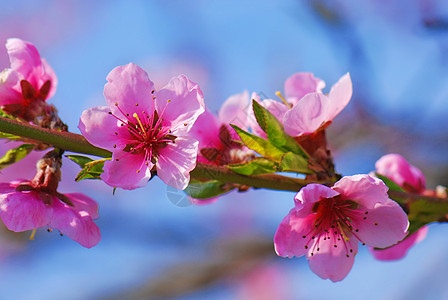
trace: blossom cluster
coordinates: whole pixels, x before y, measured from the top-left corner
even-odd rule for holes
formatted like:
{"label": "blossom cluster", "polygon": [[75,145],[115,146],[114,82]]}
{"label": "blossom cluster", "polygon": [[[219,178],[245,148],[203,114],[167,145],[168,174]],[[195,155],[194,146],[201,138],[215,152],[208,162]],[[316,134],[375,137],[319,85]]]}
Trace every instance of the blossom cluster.
{"label": "blossom cluster", "polygon": [[[142,187],[156,174],[165,184],[186,192],[193,203],[202,204],[214,202],[219,196],[232,190],[245,191],[259,185],[226,180],[214,173],[192,176],[195,169],[224,171],[252,179],[280,172],[302,174],[306,183],[301,189],[297,188],[292,208],[280,224],[274,237],[274,245],[277,255],[285,257],[306,256],[312,271],[322,278],[340,282],[351,270],[360,243],[367,246],[376,258],[386,260],[402,258],[412,245],[424,237],[428,227],[411,228],[407,213],[409,203],[392,201],[389,190],[392,185],[401,192],[416,195],[438,197],[427,190],[422,172],[398,154],[389,154],[377,161],[375,173],[343,176],[336,172],[333,158],[326,139],[326,129],[351,100],[353,93],[351,77],[347,72],[331,88],[328,94],[324,94],[325,82],[310,73],[297,73],[286,79],[284,86],[284,96],[278,91],[278,99],[261,99],[260,95],[246,91],[226,99],[217,116],[205,105],[203,93],[197,84],[184,75],[173,77],[161,90],[156,90],[146,71],[134,63],[115,67],[107,76],[104,91],[106,105],[89,108],[82,113],[78,127],[84,138],[94,146],[110,151],[111,157],[99,160],[78,156],[68,157],[84,168],[78,178],[100,179],[111,187],[130,190]],[[66,149],[55,148],[38,161],[36,175],[32,180],[20,179],[7,183],[0,183],[0,217],[10,230],[22,231],[45,227],[55,229],[86,247],[92,247],[100,241],[100,232],[93,220],[98,218],[98,206],[94,200],[80,193],[64,194],[58,192],[58,184],[61,178],[62,155]],[[19,121],[59,132],[69,130],[58,117],[54,107],[45,102],[55,94],[57,82],[56,74],[31,43],[16,39],[9,39],[6,45],[12,66],[0,74],[0,105],[5,116]],[[36,144],[31,150],[48,149],[50,145]]]}

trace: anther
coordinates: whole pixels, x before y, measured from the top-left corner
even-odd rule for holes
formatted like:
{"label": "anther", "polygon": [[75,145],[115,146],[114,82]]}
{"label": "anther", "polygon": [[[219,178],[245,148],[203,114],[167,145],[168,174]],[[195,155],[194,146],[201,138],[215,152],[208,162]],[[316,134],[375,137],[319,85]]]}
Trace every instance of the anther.
{"label": "anther", "polygon": [[308,249],[308,246],[306,245],[303,247],[306,249]]}
{"label": "anther", "polygon": [[64,233],[60,232],[60,236],[63,236],[63,234]]}
{"label": "anther", "polygon": [[154,94],[155,90],[153,90],[152,89],[151,94]]}
{"label": "anther", "polygon": [[119,161],[119,159],[116,159],[116,161]]}
{"label": "anther", "polygon": [[337,248],[337,245],[335,244],[334,243],[334,247]]}
{"label": "anther", "polygon": [[350,249],[350,252],[353,253],[353,249]]}
{"label": "anther", "polygon": [[112,112],[108,112],[108,114],[112,115]]}
{"label": "anther", "polygon": [[363,220],[366,220],[366,217],[364,217]]}
{"label": "anther", "polygon": [[377,226],[378,224],[379,223],[375,222],[374,225]]}
{"label": "anther", "polygon": [[139,171],[138,169],[136,173],[140,173],[140,169]]}
{"label": "anther", "polygon": [[113,148],[116,148],[118,146],[115,144],[114,143]]}
{"label": "anther", "polygon": [[365,213],[367,216],[368,212],[368,211],[366,211]]}
{"label": "anther", "polygon": [[169,99],[168,98],[167,103],[170,103],[171,101],[171,99]]}
{"label": "anther", "polygon": [[185,123],[184,122],[184,126],[187,126],[189,124]]}
{"label": "anther", "polygon": [[367,244],[363,243],[362,243],[363,246]]}
{"label": "anther", "polygon": [[138,102],[137,104],[136,102],[135,106],[139,106]]}
{"label": "anther", "polygon": [[346,253],[346,257],[349,258],[349,255],[347,254]]}
{"label": "anther", "polygon": [[118,104],[119,103],[115,102],[115,106],[118,106]]}
{"label": "anther", "polygon": [[115,135],[118,135],[118,132],[115,132]]}
{"label": "anther", "polygon": [[302,238],[306,238],[306,235],[303,235]]}

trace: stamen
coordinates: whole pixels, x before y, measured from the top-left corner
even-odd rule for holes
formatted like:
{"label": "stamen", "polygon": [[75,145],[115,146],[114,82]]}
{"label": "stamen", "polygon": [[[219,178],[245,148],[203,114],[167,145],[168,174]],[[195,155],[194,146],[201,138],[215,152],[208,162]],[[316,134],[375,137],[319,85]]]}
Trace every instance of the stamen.
{"label": "stamen", "polygon": [[135,118],[136,118],[141,128],[145,135],[147,135],[146,131],[137,114],[138,113],[134,113],[133,116]]}
{"label": "stamen", "polygon": [[292,107],[285,99],[282,95],[280,91],[277,91],[275,94],[279,97],[286,106],[291,109]]}
{"label": "stamen", "polygon": [[34,239],[36,233],[36,229],[35,227],[32,231],[31,236],[30,234],[29,240],[34,240]]}

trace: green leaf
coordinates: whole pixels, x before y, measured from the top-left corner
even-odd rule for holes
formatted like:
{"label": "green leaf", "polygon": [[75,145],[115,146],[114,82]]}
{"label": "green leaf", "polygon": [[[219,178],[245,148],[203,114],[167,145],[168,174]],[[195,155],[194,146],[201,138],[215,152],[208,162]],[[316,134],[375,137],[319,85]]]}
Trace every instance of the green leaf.
{"label": "green leaf", "polygon": [[6,118],[9,119],[17,119],[13,116],[8,114],[4,111],[1,109],[0,110],[0,117]]}
{"label": "green leaf", "polygon": [[85,179],[101,179],[100,176],[103,172],[103,168],[105,160],[106,161],[111,159],[109,158],[105,158],[107,159],[103,159],[92,161],[85,163],[83,168],[79,173],[75,179],[75,181],[79,181]]}
{"label": "green leaf", "polygon": [[0,133],[0,139],[7,139],[15,141],[23,140],[23,138],[22,137],[7,133],[1,132]]}
{"label": "green leaf", "polygon": [[439,221],[440,219],[444,219],[447,213],[448,209],[448,203],[444,202],[430,202],[423,199],[418,199],[420,200],[410,202],[409,207],[409,212],[408,217],[410,222],[409,233],[410,235],[426,224]]}
{"label": "green leaf", "polygon": [[68,158],[71,160],[76,163],[82,168],[84,168],[87,163],[94,161],[94,160],[88,157],[80,155],[66,155],[64,156]]}
{"label": "green leaf", "polygon": [[244,175],[256,175],[261,174],[274,173],[278,171],[278,163],[268,159],[262,157],[258,157],[246,163],[229,165],[227,167],[231,170],[237,173]]}
{"label": "green leaf", "polygon": [[284,152],[292,152],[303,157],[308,158],[310,157],[297,142],[294,138],[286,134],[282,123],[268,110],[259,104],[257,101],[253,100],[253,110],[258,123],[262,129],[266,132],[268,139],[272,144],[280,149]]}
{"label": "green leaf", "polygon": [[254,135],[243,130],[236,125],[230,124],[240,137],[243,142],[248,148],[253,150],[263,156],[271,159],[276,162],[280,162],[283,156],[284,152],[278,148],[274,146],[271,142],[260,137]]}
{"label": "green leaf", "polygon": [[227,184],[214,180],[205,182],[195,181],[190,182],[186,189],[184,191],[185,193],[194,198],[201,199],[206,199],[215,197],[228,192],[235,188]]}
{"label": "green leaf", "polygon": [[23,144],[18,147],[13,149],[8,150],[5,155],[1,158],[0,159],[0,169],[3,169],[19,161],[25,157],[32,151],[34,150],[35,146],[36,145],[30,144]]}
{"label": "green leaf", "polygon": [[377,173],[375,173],[375,176],[382,180],[386,185],[388,187],[390,191],[396,191],[405,192],[405,190],[392,180],[389,178],[385,176],[381,175]]}
{"label": "green leaf", "polygon": [[309,163],[307,159],[294,153],[290,152],[284,154],[280,164],[280,170],[284,172],[292,172],[306,174],[313,174],[314,172],[308,168]]}

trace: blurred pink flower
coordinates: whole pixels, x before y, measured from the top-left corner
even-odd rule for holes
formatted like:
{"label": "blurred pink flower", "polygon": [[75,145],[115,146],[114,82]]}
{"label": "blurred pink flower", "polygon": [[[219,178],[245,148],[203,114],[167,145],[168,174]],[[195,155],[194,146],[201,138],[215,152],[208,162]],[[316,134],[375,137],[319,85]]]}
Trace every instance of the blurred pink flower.
{"label": "blurred pink flower", "polygon": [[291,76],[285,81],[284,88],[286,100],[292,107],[299,102],[306,94],[314,92],[321,93],[326,84],[323,80],[314,77],[313,73],[306,73],[302,72],[300,73],[296,73]]}
{"label": "blurred pink flower", "polygon": [[41,58],[36,48],[30,43],[17,38],[12,38],[7,40],[6,47],[9,55],[11,67],[0,72],[0,104],[6,111],[22,117],[28,119],[27,114],[39,108],[39,102],[42,102],[50,98],[55,94],[57,85],[57,78],[53,70],[45,60]]}
{"label": "blurred pink flower", "polygon": [[248,92],[244,91],[243,93],[234,95],[228,98],[224,103],[216,116],[207,110],[199,117],[190,132],[191,136],[199,141],[199,145],[198,162],[219,165],[224,165],[232,163],[239,163],[245,160],[247,155],[253,156],[253,151],[249,150],[233,140],[240,140],[235,131],[228,124],[233,124],[247,131],[250,124],[248,118],[249,96]]}
{"label": "blurred pink flower", "polygon": [[[15,181],[10,183],[0,183],[0,217],[8,229],[17,232],[25,231],[47,226],[50,231],[53,227],[85,247],[90,248],[94,246],[99,242],[101,237],[99,229],[93,221],[99,217],[98,212],[98,206],[96,202],[90,198],[80,193],[62,194],[58,193],[54,194],[38,188],[32,181]],[[70,206],[67,202],[72,202]]]}
{"label": "blurred pink flower", "polygon": [[133,63],[117,67],[111,71],[107,77],[108,82],[104,89],[104,95],[108,106],[94,107],[84,111],[80,119],[79,128],[88,141],[95,145],[113,151],[112,160],[105,163],[104,172],[101,177],[108,185],[128,189],[134,189],[142,186],[151,178],[151,170],[155,167],[158,176],[167,184],[179,189],[185,189],[190,179],[190,172],[195,167],[198,148],[198,141],[190,136],[189,132],[199,115],[204,112],[204,104],[202,92],[197,84],[192,82],[184,75],[172,78],[170,82],[158,92],[153,89],[154,85],[144,70]]}
{"label": "blurred pink flower", "polygon": [[[422,194],[426,191],[426,180],[422,172],[417,168],[407,162],[405,158],[398,154],[388,154],[381,157],[375,164],[376,169],[376,173],[387,177],[399,185],[408,192]],[[377,260],[395,260],[403,258],[411,247],[425,238],[428,231],[428,227],[424,226],[394,246],[384,249],[376,249],[372,247],[368,247],[370,251]]]}
{"label": "blurred pink flower", "polygon": [[318,184],[310,184],[300,190],[295,197],[295,206],[282,221],[275,235],[274,240],[275,249],[278,255],[285,257],[301,256],[306,254],[312,271],[322,278],[334,281],[339,281],[346,277],[352,267],[358,248],[358,242],[375,247],[386,247],[396,243],[406,236],[409,224],[406,213],[396,202],[388,198],[387,187],[381,180],[367,175],[345,176],[331,188]]}

